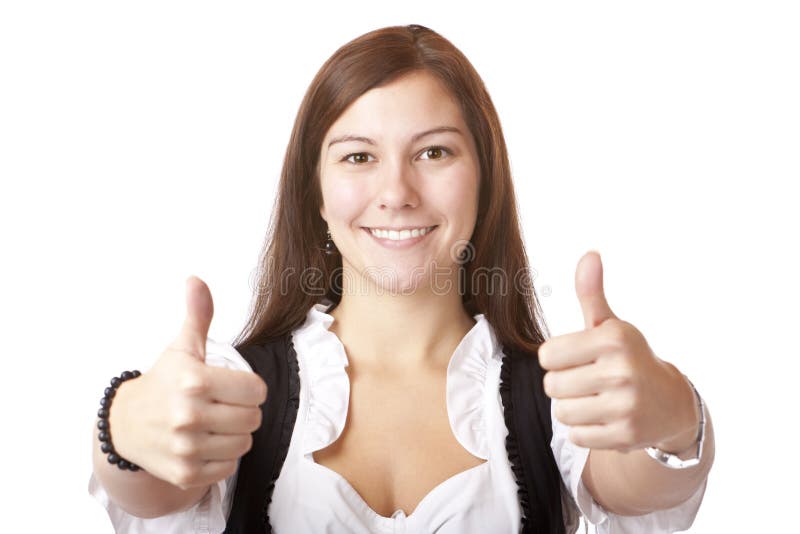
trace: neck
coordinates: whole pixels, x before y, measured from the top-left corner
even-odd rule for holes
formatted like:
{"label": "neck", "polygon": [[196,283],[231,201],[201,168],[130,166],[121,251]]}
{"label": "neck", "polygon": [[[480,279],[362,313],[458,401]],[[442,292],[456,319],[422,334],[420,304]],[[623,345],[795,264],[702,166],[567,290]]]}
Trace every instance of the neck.
{"label": "neck", "polygon": [[452,291],[441,294],[421,288],[411,294],[390,294],[373,291],[367,293],[349,292],[344,288],[342,301],[329,313],[335,318],[330,330],[338,336],[344,345],[351,363],[381,371],[398,372],[423,368],[445,370],[456,347],[476,322],[465,310],[458,292]]}

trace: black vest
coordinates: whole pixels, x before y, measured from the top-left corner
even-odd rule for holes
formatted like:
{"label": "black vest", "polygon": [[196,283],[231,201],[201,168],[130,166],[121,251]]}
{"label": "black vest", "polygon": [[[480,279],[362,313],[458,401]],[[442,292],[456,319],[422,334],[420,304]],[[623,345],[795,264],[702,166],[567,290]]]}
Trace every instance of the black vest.
{"label": "black vest", "polygon": [[[518,495],[522,512],[521,533],[565,534],[562,512],[562,481],[550,444],[552,437],[550,398],[545,395],[542,382],[544,373],[539,364],[537,355],[503,348],[500,390],[505,422],[509,432],[505,445],[518,488]],[[300,385],[297,358],[290,333],[265,343],[236,348],[254,370],[268,385],[267,401],[261,406],[263,416],[261,426],[253,435],[253,447],[241,458],[231,509],[224,532],[228,534],[272,533],[267,512],[275,484],[287,454],[299,406]]]}

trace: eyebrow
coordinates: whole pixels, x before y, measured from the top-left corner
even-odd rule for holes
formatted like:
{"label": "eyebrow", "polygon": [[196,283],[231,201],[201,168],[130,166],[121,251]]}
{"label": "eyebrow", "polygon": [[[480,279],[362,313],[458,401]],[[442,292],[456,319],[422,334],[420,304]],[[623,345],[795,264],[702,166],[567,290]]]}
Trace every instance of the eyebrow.
{"label": "eyebrow", "polygon": [[[415,142],[426,136],[438,133],[447,132],[453,132],[463,136],[463,133],[457,128],[450,126],[441,126],[415,134],[410,141]],[[345,134],[331,140],[328,145],[328,148],[337,143],[352,141],[357,141],[372,145],[376,145],[375,141],[369,138],[351,134]]]}

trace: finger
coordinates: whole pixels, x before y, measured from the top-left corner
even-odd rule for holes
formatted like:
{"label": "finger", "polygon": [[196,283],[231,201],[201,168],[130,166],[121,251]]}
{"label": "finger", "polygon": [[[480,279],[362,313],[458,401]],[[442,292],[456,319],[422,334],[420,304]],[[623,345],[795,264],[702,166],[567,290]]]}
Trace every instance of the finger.
{"label": "finger", "polygon": [[208,434],[206,438],[202,440],[198,453],[201,458],[206,461],[214,461],[237,460],[248,452],[252,448],[252,434],[223,435]]}
{"label": "finger", "polygon": [[248,434],[254,432],[260,427],[262,419],[262,412],[260,407],[249,407],[218,403],[214,402],[209,405],[203,410],[202,419],[203,419],[202,430],[216,434]]}
{"label": "finger", "polygon": [[587,425],[606,424],[613,421],[616,416],[613,409],[610,408],[604,394],[600,394],[591,396],[559,399],[554,404],[554,414],[561,423],[571,426],[582,425]]}
{"label": "finger", "polygon": [[200,478],[204,479],[205,483],[210,484],[219,480],[230,477],[235,473],[238,466],[238,457],[237,459],[225,460],[213,460],[204,462],[200,469]]}
{"label": "finger", "polygon": [[226,404],[252,407],[261,405],[266,399],[267,393],[267,385],[261,377],[253,372],[215,367],[206,367],[209,379],[208,384],[207,399]]}
{"label": "finger", "polygon": [[615,449],[622,446],[622,442],[620,438],[620,432],[613,423],[611,424],[585,425],[577,425],[570,428],[568,438],[572,442],[580,447],[596,449]]}
{"label": "finger", "polygon": [[199,462],[195,461],[188,462],[175,468],[176,473],[173,478],[174,484],[184,489],[212,484],[220,480],[230,477],[235,473],[238,466],[238,459],[216,461],[216,460]]}
{"label": "finger", "polygon": [[590,251],[581,258],[576,269],[575,284],[576,291],[583,313],[585,328],[589,329],[600,324],[610,318],[616,318],[605,297],[603,285],[603,268],[599,253],[595,251]]}
{"label": "finger", "polygon": [[552,337],[538,347],[537,353],[541,367],[548,370],[560,370],[580,366],[594,362],[604,354],[605,345],[604,334],[596,329],[590,329]]}
{"label": "finger", "polygon": [[210,325],[213,315],[213,300],[208,286],[199,278],[191,275],[186,281],[186,315],[178,336],[170,347],[181,350],[191,354],[200,361],[205,361],[205,354],[206,342]]}
{"label": "finger", "polygon": [[543,378],[544,391],[549,397],[560,399],[582,397],[599,394],[606,389],[605,376],[597,362],[581,366],[559,371],[548,371]]}
{"label": "finger", "polygon": [[198,462],[236,460],[245,454],[252,446],[252,437],[251,433],[239,434],[216,434],[205,432],[190,432],[178,434],[169,445],[171,451],[187,469],[198,466]]}

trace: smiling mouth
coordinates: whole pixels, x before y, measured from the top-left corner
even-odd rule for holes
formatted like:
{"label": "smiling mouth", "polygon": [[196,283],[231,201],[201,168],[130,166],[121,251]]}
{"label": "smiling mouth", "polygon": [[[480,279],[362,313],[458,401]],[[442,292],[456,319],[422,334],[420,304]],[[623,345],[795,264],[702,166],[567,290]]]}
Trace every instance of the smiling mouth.
{"label": "smiling mouth", "polygon": [[428,235],[437,229],[439,225],[435,225],[428,227],[422,227],[411,229],[399,230],[385,230],[374,228],[362,227],[363,230],[380,244],[388,248],[403,248],[415,245],[423,240]]}
{"label": "smiling mouth", "polygon": [[371,234],[379,238],[384,238],[396,241],[407,239],[424,235],[435,229],[437,225],[432,225],[434,226],[412,228],[401,230],[387,230],[379,228],[374,228],[362,227]]}

